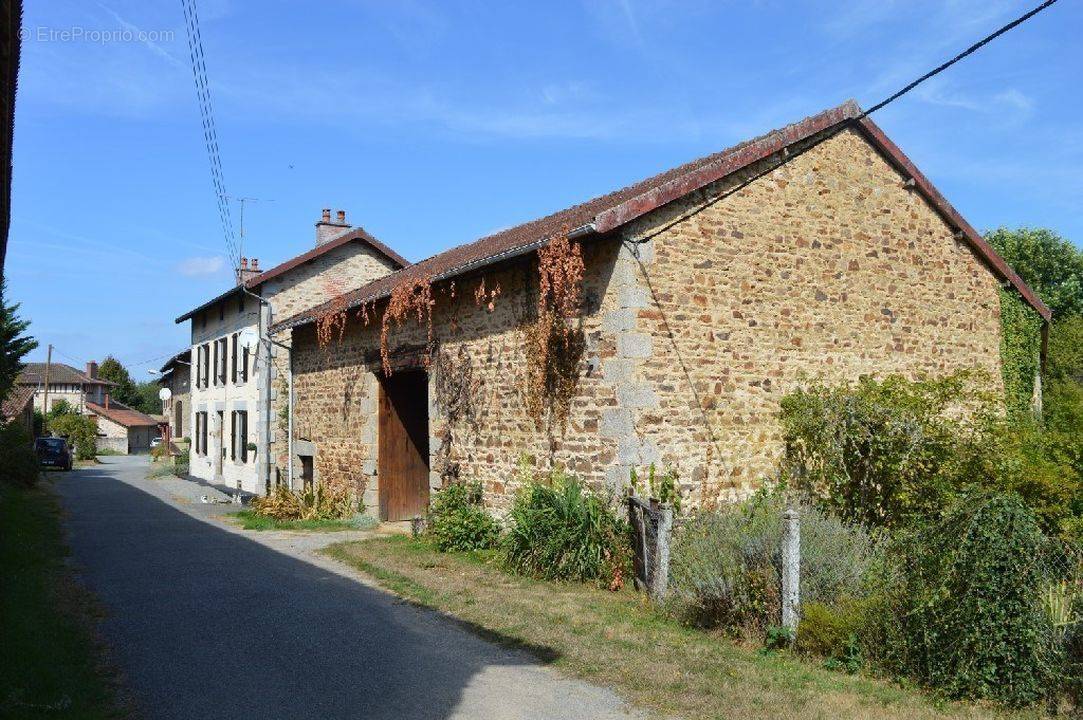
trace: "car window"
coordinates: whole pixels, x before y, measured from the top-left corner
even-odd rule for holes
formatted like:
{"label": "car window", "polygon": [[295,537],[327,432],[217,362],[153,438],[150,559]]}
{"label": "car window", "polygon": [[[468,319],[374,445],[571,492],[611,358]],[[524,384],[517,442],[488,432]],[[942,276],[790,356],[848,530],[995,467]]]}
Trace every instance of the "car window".
{"label": "car window", "polygon": [[65,449],[65,441],[61,438],[45,438],[37,440],[39,448],[45,448],[59,450]]}

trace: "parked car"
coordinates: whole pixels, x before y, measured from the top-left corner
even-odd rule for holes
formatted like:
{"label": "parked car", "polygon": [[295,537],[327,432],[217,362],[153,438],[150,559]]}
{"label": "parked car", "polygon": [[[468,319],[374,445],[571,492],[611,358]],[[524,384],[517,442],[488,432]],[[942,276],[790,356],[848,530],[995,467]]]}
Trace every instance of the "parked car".
{"label": "parked car", "polygon": [[37,439],[35,446],[39,464],[44,467],[54,467],[69,471],[73,468],[73,456],[66,439],[50,437]]}

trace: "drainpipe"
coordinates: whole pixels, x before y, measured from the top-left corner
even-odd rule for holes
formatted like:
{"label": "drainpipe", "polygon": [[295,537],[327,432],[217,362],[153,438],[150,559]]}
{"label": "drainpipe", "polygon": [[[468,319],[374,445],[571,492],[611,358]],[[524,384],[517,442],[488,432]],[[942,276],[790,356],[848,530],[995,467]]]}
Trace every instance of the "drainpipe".
{"label": "drainpipe", "polygon": [[[292,356],[292,348],[271,338],[269,332],[264,336],[261,312],[258,318],[259,335],[267,342],[267,350],[265,394],[265,486],[269,489],[271,485],[271,454],[270,439],[272,426],[271,411],[271,346],[275,345],[287,351],[289,369],[288,382],[287,475],[289,489],[294,489],[293,476],[293,426],[294,404]],[[274,314],[273,306],[270,301],[248,290],[242,283],[240,289],[266,307],[271,318]]]}

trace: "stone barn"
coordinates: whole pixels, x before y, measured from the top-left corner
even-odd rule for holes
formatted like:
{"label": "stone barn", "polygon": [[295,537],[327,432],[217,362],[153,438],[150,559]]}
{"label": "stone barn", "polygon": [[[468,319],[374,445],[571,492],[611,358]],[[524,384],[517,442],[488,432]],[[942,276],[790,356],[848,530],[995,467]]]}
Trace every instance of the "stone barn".
{"label": "stone barn", "polygon": [[564,467],[601,487],[623,488],[632,468],[676,468],[691,505],[738,499],[750,494],[774,473],[782,448],[778,418],[780,398],[804,378],[847,381],[865,374],[940,374],[964,368],[984,369],[995,385],[1001,381],[1001,291],[1015,292],[1047,322],[1050,311],[853,101],[791,125],[574,207],[433,256],[275,325],[271,331],[293,330],[295,482],[350,483],[362,491],[369,512],[396,521],[424,511],[431,491],[456,478],[481,480],[491,506],[506,507],[517,486],[520,464]]}

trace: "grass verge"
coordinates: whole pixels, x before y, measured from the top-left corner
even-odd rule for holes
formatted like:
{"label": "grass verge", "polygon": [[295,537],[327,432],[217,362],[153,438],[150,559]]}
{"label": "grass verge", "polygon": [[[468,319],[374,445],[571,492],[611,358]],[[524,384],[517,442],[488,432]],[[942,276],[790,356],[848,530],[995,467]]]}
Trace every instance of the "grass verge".
{"label": "grass verge", "polygon": [[[611,687],[631,702],[656,714],[695,718],[779,718],[799,720],[814,718],[871,718],[904,719],[1005,717],[1004,713],[986,707],[956,703],[940,703],[917,691],[861,675],[845,675],[801,660],[788,653],[771,653],[737,646],[729,639],[686,628],[655,612],[639,594],[626,590],[615,594],[589,586],[539,582],[502,573],[493,554],[444,554],[403,535],[332,545],[322,552],[364,572],[388,589],[416,603],[452,615],[515,646],[546,649],[545,656],[564,672],[594,683]],[[1039,717],[1035,714],[1011,717]]]}
{"label": "grass verge", "polygon": [[67,553],[60,527],[60,512],[54,495],[47,488],[17,489],[0,482],[0,653],[0,718],[116,718],[126,716],[120,709],[94,631],[96,605],[87,591],[74,581],[64,559]]}
{"label": "grass verge", "polygon": [[243,529],[259,531],[270,530],[284,530],[325,532],[368,529],[372,527],[377,523],[366,517],[344,520],[278,520],[260,515],[252,510],[244,510],[236,513],[231,513],[231,517],[240,524]]}

